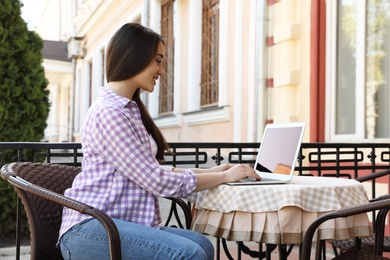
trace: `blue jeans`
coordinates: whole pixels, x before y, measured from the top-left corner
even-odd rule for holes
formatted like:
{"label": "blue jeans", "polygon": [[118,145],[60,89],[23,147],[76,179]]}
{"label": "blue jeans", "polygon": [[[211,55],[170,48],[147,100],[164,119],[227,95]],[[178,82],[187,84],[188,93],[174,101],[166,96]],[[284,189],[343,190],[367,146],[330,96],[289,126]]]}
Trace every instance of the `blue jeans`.
{"label": "blue jeans", "polygon": [[[214,249],[212,244],[208,238],[197,232],[184,229],[168,227],[162,227],[158,229],[117,219],[113,219],[118,229],[120,234],[122,254],[122,259],[160,259],[164,260],[179,259],[212,260],[214,257]],[[90,259],[97,260],[110,258],[107,232],[97,219],[90,219],[76,225],[63,234],[60,240],[60,249],[65,260],[71,259],[76,260],[85,260]]]}

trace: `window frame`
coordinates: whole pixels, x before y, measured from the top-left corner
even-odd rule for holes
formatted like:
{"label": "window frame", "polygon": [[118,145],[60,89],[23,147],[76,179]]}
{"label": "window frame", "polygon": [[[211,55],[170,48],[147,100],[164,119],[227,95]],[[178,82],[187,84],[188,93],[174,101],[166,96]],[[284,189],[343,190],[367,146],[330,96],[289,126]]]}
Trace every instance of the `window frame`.
{"label": "window frame", "polygon": [[[217,106],[219,102],[219,47],[220,13],[219,0],[203,0],[202,3],[202,54],[201,52],[202,59],[201,63],[202,69],[201,68],[200,97],[200,108],[206,108],[212,106]],[[215,17],[217,21],[214,29],[218,30],[217,39],[213,39],[215,38],[210,36],[212,33],[212,29],[210,23],[212,17]],[[215,78],[212,77],[212,71],[216,72]],[[204,4],[209,1],[209,6],[205,7]],[[216,48],[215,54],[213,51],[213,47]],[[205,36],[209,37],[208,40],[204,38]],[[214,59],[208,59],[208,57],[212,57]],[[207,16],[207,19],[204,17]]]}
{"label": "window frame", "polygon": [[[161,34],[164,39],[165,43],[166,56],[163,61],[163,66],[165,70],[165,75],[160,76],[159,94],[158,101],[159,105],[158,112],[159,116],[164,115],[172,114],[174,111],[174,100],[175,90],[174,86],[175,60],[175,37],[174,33],[175,21],[174,14],[175,16],[175,0],[165,0],[161,5]],[[168,14],[167,18],[164,14],[166,10]],[[171,84],[169,87],[169,81]],[[165,18],[167,20],[165,23]]]}
{"label": "window frame", "polygon": [[[337,33],[339,20],[337,20],[338,14],[337,1],[333,1],[327,2],[326,50],[327,48],[326,67],[326,127],[325,132],[327,141],[333,141],[337,142],[341,141],[360,141],[369,140],[365,138],[365,116],[360,116],[365,114],[365,106],[360,104],[365,104],[366,62],[365,56],[366,44],[365,33],[366,35],[366,0],[361,0],[357,6],[356,33],[356,66],[355,70],[356,90],[355,117],[355,133],[351,134],[337,134],[336,131],[337,110],[336,106],[337,80],[337,48]],[[369,139],[370,141],[378,139]]]}

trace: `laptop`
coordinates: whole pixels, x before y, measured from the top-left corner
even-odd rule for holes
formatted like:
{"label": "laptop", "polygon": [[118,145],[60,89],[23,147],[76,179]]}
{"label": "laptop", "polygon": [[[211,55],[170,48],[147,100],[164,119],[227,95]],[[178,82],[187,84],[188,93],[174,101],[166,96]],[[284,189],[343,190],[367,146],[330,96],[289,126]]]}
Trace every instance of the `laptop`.
{"label": "laptop", "polygon": [[285,124],[267,124],[265,128],[255,164],[254,167],[255,170],[262,180],[257,180],[253,178],[244,179],[237,182],[224,183],[230,185],[253,185],[276,184],[281,184],[290,182],[292,180],[298,155],[302,140],[305,127],[305,123],[289,123]]}

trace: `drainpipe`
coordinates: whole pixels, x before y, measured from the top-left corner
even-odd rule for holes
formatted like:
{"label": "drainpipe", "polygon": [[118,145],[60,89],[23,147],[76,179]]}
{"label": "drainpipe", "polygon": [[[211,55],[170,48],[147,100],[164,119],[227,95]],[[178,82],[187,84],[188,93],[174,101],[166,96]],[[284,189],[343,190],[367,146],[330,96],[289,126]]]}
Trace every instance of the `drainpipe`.
{"label": "drainpipe", "polygon": [[74,126],[74,113],[75,99],[76,77],[76,67],[77,59],[82,58],[83,56],[81,44],[83,37],[71,37],[69,41],[68,42],[68,58],[72,60],[72,82],[70,92],[70,102],[69,119],[69,123],[68,142],[73,142]]}
{"label": "drainpipe", "polygon": [[74,113],[75,99],[76,71],[76,59],[74,58],[72,58],[72,82],[70,92],[70,102],[69,121],[69,130],[68,134],[69,134],[68,138],[68,142],[72,142],[73,141],[74,125]]}

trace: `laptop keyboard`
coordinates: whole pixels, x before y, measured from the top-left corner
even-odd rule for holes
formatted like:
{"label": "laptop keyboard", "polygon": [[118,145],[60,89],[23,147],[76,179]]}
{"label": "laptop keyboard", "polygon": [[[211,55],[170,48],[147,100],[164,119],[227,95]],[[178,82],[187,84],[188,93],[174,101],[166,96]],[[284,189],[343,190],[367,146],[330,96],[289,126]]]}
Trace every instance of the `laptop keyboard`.
{"label": "laptop keyboard", "polygon": [[257,180],[256,178],[252,177],[248,177],[241,180],[243,181],[250,182],[265,181],[279,181],[278,179],[266,178],[262,177],[264,178],[261,178],[261,180]]}

